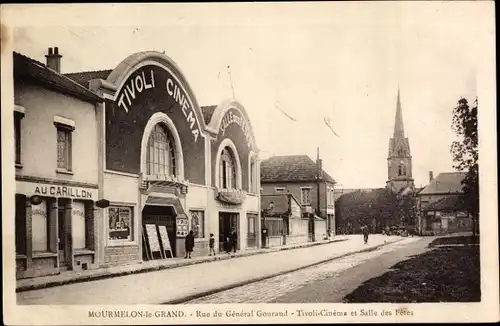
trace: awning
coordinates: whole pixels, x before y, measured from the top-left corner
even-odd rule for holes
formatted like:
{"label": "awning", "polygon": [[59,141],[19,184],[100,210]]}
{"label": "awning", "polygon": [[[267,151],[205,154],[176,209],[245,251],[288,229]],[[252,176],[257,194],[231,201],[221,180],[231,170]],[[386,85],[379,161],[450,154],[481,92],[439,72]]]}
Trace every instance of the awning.
{"label": "awning", "polygon": [[174,198],[154,197],[151,196],[147,198],[145,205],[152,206],[169,206],[174,208],[174,211],[177,216],[187,218],[187,216],[178,198]]}

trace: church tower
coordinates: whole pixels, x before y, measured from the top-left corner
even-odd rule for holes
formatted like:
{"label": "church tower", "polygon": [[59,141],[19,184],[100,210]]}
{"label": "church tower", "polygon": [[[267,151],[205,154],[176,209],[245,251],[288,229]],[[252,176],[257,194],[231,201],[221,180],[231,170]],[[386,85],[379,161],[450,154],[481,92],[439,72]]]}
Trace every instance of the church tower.
{"label": "church tower", "polygon": [[408,138],[405,137],[399,88],[398,87],[394,133],[389,142],[388,165],[388,175],[387,188],[396,193],[406,192],[408,190],[414,191],[414,180],[412,177],[412,160]]}

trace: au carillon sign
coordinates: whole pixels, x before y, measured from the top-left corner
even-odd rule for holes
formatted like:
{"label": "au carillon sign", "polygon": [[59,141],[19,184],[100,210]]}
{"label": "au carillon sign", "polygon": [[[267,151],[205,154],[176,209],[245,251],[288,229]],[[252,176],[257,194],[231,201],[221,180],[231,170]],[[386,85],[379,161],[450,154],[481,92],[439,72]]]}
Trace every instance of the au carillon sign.
{"label": "au carillon sign", "polygon": [[148,121],[152,115],[158,112],[163,112],[172,120],[181,139],[184,162],[185,178],[195,183],[203,184],[205,172],[204,158],[205,144],[201,132],[202,115],[188,91],[189,87],[180,78],[176,78],[177,73],[168,71],[162,67],[155,65],[146,65],[134,71],[127,79],[119,90],[115,100],[106,102],[106,165],[107,169],[135,174],[140,172],[140,163],[141,143],[144,131]]}

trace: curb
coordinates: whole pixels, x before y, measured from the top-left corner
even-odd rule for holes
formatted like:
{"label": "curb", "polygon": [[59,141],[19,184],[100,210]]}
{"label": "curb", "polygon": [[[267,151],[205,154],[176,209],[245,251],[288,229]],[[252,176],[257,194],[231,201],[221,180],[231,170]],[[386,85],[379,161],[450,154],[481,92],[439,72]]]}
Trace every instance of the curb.
{"label": "curb", "polygon": [[242,281],[210,290],[176,299],[170,300],[159,304],[167,305],[182,304],[192,300],[228,290],[261,281],[282,275],[287,274],[304,269],[316,266],[321,264],[339,259],[356,254],[360,253],[373,251],[378,249],[383,246],[399,242],[405,239],[397,239],[397,240],[377,245],[376,246],[347,253],[332,257],[313,263],[288,270],[279,272],[264,276],[257,277],[249,280]]}
{"label": "curb", "polygon": [[147,267],[139,269],[126,271],[120,271],[113,273],[92,275],[71,279],[50,281],[46,283],[40,284],[21,285],[16,287],[16,293],[36,290],[53,287],[77,283],[100,280],[123,276],[137,274],[152,272],[188,266],[205,263],[209,263],[217,261],[246,257],[263,254],[268,254],[274,252],[306,248],[315,246],[329,244],[337,242],[348,241],[348,239],[336,239],[325,242],[316,242],[301,244],[294,247],[286,247],[282,248],[278,247],[261,249],[261,251],[257,250],[253,252],[243,252],[235,256],[228,256],[224,255],[196,261],[183,261],[173,264]]}

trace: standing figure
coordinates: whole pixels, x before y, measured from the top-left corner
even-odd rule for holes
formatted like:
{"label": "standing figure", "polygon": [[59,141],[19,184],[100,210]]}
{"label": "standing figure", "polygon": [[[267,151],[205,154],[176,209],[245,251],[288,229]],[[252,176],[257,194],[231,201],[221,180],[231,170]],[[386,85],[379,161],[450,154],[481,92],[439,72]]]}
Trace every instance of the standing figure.
{"label": "standing figure", "polygon": [[231,237],[231,241],[233,252],[236,253],[237,248],[237,244],[238,240],[237,233],[235,228],[232,229]]}
{"label": "standing figure", "polygon": [[212,256],[212,252],[215,257],[216,254],[214,248],[215,241],[214,236],[214,234],[212,233],[210,234],[209,245],[209,256]]}
{"label": "standing figure", "polygon": [[366,243],[367,245],[368,240],[369,232],[368,226],[367,225],[363,225],[363,227],[361,228],[363,235],[365,245]]}
{"label": "standing figure", "polygon": [[192,230],[191,230],[185,239],[185,249],[186,253],[184,258],[187,259],[187,258],[191,259],[191,252],[193,251],[194,247],[194,235]]}

